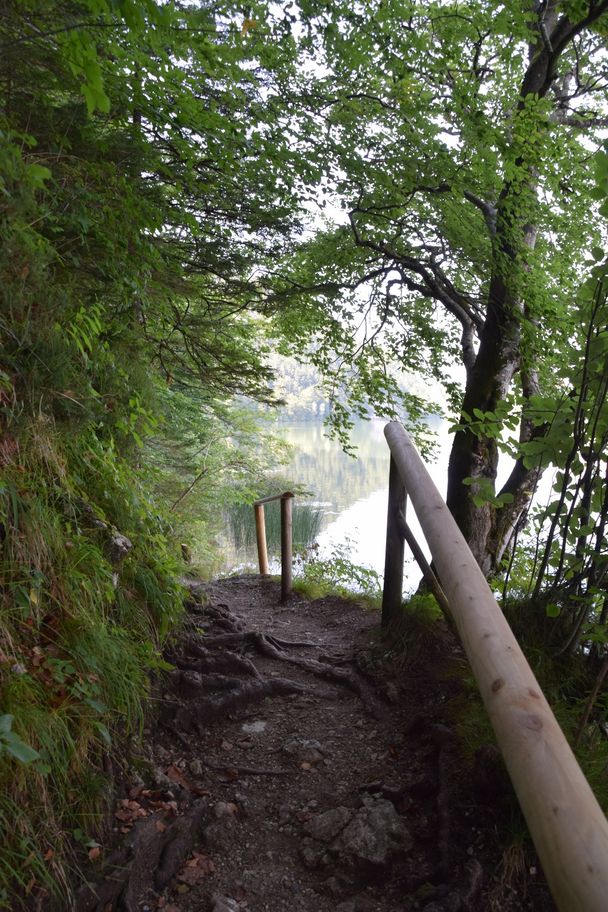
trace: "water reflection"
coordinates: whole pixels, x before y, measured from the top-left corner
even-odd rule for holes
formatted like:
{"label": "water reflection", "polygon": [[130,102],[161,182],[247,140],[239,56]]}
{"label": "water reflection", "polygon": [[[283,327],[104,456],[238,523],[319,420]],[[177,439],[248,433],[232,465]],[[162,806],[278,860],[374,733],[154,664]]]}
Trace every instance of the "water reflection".
{"label": "water reflection", "polygon": [[[330,491],[335,484],[334,500],[329,493],[327,499],[331,506],[326,507],[325,518],[318,540],[321,556],[330,557],[333,549],[347,543],[349,557],[353,562],[373,569],[382,575],[384,568],[389,460],[389,452],[383,433],[386,422],[378,419],[371,422],[361,422],[353,429],[352,440],[358,448],[357,460],[346,457],[332,441],[328,442],[338,450],[331,458],[342,467],[342,460],[346,459],[357,466],[356,473],[327,474],[323,479],[324,488]],[[434,419],[428,423],[437,436],[434,458],[425,464],[441,493],[445,493],[450,444],[446,421]],[[413,591],[418,585],[420,572],[406,546],[404,574],[404,591]],[[429,553],[414,512],[410,508],[407,521],[428,558]],[[296,453],[292,464],[296,470],[299,460]],[[306,446],[304,436],[300,446]],[[295,439],[288,437],[295,445]]]}
{"label": "water reflection", "polygon": [[[294,447],[293,458],[283,473],[312,492],[311,502],[319,505],[323,513],[320,533],[317,540],[322,557],[330,557],[333,549],[346,544],[349,558],[355,563],[383,572],[385,546],[389,453],[383,432],[386,421],[379,419],[357,422],[351,433],[351,442],[357,449],[356,459],[345,454],[337,441],[326,438],[322,422],[309,422],[296,425],[277,425],[277,432]],[[440,491],[445,494],[450,441],[447,431],[447,422],[432,418],[428,423],[437,436],[436,458],[427,467]],[[421,574],[406,550],[404,589],[411,592],[417,585]],[[410,509],[407,520],[423,548],[424,540],[414,514]],[[238,554],[238,560],[255,563],[255,552]]]}

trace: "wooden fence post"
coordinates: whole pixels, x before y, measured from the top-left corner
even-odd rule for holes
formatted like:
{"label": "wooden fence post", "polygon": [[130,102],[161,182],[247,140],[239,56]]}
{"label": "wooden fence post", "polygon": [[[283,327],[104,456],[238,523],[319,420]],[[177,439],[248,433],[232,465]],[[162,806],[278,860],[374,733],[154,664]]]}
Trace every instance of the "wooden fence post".
{"label": "wooden fence post", "polygon": [[281,602],[285,602],[292,590],[292,517],[293,493],[287,492],[281,496]]}
{"label": "wooden fence post", "polygon": [[391,454],[390,462],[387,519],[387,530],[381,624],[385,629],[389,624],[398,614],[402,603],[402,595],[404,560],[404,541],[401,527],[406,507],[406,492],[397,467]]}
{"label": "wooden fence post", "polygon": [[264,504],[255,504],[254,507],[257,547],[258,553],[259,571],[261,575],[269,575],[267,548],[265,526]]}

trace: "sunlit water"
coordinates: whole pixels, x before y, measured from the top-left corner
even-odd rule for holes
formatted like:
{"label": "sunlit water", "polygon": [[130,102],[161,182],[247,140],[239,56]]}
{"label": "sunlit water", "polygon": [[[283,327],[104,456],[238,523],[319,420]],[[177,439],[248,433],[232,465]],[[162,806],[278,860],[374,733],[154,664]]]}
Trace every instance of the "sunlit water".
{"label": "sunlit water", "polygon": [[[389,452],[384,435],[385,420],[375,419],[369,422],[359,420],[351,432],[351,443],[356,449],[356,459],[344,453],[338,442],[327,438],[321,420],[292,425],[278,424],[274,432],[293,446],[293,459],[281,472],[310,491],[312,496],[302,501],[319,507],[323,513],[322,525],[317,540],[320,558],[329,559],[338,551],[354,563],[374,570],[382,575],[384,568],[389,464]],[[446,494],[448,464],[452,438],[448,431],[448,422],[438,418],[430,418],[429,429],[435,434],[434,455],[424,461],[427,469],[442,496]],[[417,587],[422,574],[405,546],[404,592],[413,592]],[[407,522],[429,560],[430,554],[412,506],[407,509]],[[245,565],[256,566],[255,551],[231,556],[227,569]],[[552,473],[547,473],[538,492],[537,503],[545,503],[550,493]],[[499,487],[505,481],[512,463],[502,458],[497,483]],[[279,562],[271,562],[271,572],[279,573]]]}
{"label": "sunlit water", "polygon": [[[351,432],[351,443],[357,449],[355,458],[344,453],[339,443],[326,437],[322,422],[308,422],[297,425],[278,425],[275,432],[294,447],[293,458],[282,472],[310,491],[312,496],[304,501],[322,509],[323,519],[317,542],[320,558],[330,558],[337,548],[354,563],[370,568],[382,574],[384,568],[389,460],[389,452],[384,436],[385,420],[375,419],[369,422],[359,421]],[[441,493],[445,494],[450,443],[445,422],[435,419],[428,424],[437,436],[435,459],[426,465]],[[418,584],[420,572],[410,557],[406,555],[404,589],[412,591]],[[408,514],[408,523],[424,548],[424,541],[414,513],[411,509]],[[240,561],[254,562],[254,554],[240,554]]]}

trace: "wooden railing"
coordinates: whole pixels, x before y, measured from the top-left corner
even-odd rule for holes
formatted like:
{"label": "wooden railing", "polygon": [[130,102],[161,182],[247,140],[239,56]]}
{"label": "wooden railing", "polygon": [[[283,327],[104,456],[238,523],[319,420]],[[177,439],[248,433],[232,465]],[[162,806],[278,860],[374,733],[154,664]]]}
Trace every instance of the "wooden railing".
{"label": "wooden railing", "polygon": [[395,421],[384,428],[391,455],[383,611],[383,623],[387,623],[401,607],[406,497],[410,498],[427,541],[448,606],[475,677],[501,751],[559,912],[605,912],[608,908],[608,824],[506,620],[461,533],[438,492],[405,430]]}
{"label": "wooden railing", "polygon": [[281,506],[281,602],[286,601],[292,590],[292,507],[294,495],[291,491],[279,494],[260,499],[254,502],[254,509],[259,568],[260,575],[269,575],[269,570],[265,523],[264,504],[280,500]]}

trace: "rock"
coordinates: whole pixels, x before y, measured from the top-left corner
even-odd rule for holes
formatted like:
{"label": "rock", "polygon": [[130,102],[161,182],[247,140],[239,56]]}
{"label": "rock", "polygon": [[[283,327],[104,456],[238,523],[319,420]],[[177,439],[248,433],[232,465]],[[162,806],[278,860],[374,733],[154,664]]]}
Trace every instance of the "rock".
{"label": "rock", "polygon": [[238,912],[239,904],[232,898],[218,894],[215,894],[212,898],[211,912]]}
{"label": "rock", "polygon": [[306,868],[313,870],[319,867],[323,851],[311,838],[305,837],[302,841],[299,848],[299,853],[303,863]]}
{"label": "rock", "polygon": [[156,786],[164,791],[169,795],[174,796],[174,791],[176,784],[159,768],[155,768],[153,772],[153,781]]}
{"label": "rock", "polygon": [[233,851],[234,845],[234,830],[235,822],[233,817],[226,817],[221,820],[211,824],[205,828],[204,833],[205,844],[210,852],[222,853],[223,852],[228,853]]}
{"label": "rock", "polygon": [[162,745],[155,745],[155,751],[157,758],[161,761],[169,760],[170,756],[170,752]]}
{"label": "rock", "polygon": [[213,813],[216,819],[218,820],[229,817],[235,817],[238,812],[238,808],[236,804],[230,802],[218,801],[213,807]]}
{"label": "rock", "polygon": [[326,891],[335,899],[339,899],[353,890],[355,886],[354,883],[343,875],[337,874],[339,875],[333,875],[326,880],[324,886]]}
{"label": "rock", "polygon": [[282,749],[287,753],[297,758],[300,762],[317,763],[324,758],[324,753],[320,743],[314,739],[292,738],[285,742]]}
{"label": "rock", "polygon": [[202,777],[204,773],[204,765],[200,759],[194,759],[189,762],[188,766],[190,773],[194,776],[198,778]]}
{"label": "rock", "polygon": [[373,912],[375,905],[372,899],[364,894],[360,894],[354,898],[355,906],[355,912]]}
{"label": "rock", "polygon": [[398,686],[393,682],[388,682],[385,686],[385,694],[388,701],[393,704],[398,704],[400,700],[400,692]]}
{"label": "rock", "polygon": [[113,531],[109,541],[109,555],[112,563],[117,563],[123,559],[132,549],[133,545],[129,538],[116,531]]}
{"label": "rock", "polygon": [[397,813],[392,803],[384,799],[363,796],[363,805],[344,829],[331,848],[332,852],[336,853],[352,867],[358,871],[363,864],[364,869],[385,867],[395,855],[404,853],[412,848],[413,841],[404,823]]}
{"label": "rock", "polygon": [[256,734],[265,731],[267,726],[267,722],[262,720],[256,720],[250,723],[244,723],[241,728],[243,732],[250,734]]}
{"label": "rock", "polygon": [[351,819],[353,813],[351,809],[344,807],[337,807],[315,816],[304,824],[304,829],[307,834],[316,840],[323,843],[331,842],[344,828]]}
{"label": "rock", "polygon": [[292,812],[292,807],[288,804],[284,804],[279,807],[278,814],[278,818],[279,824],[283,825],[289,822]]}

